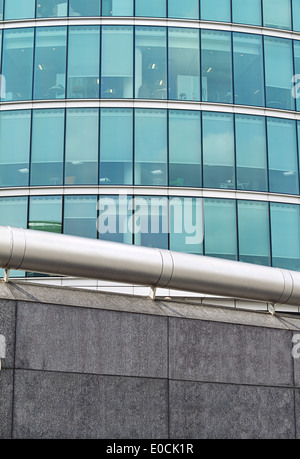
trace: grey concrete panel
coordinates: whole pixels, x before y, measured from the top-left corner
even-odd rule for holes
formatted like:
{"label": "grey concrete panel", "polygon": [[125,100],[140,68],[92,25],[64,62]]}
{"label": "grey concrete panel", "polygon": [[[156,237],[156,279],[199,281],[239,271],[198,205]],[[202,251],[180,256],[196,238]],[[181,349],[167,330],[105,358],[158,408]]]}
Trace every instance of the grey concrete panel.
{"label": "grey concrete panel", "polygon": [[292,332],[288,331],[247,326],[170,318],[170,379],[176,379],[245,384],[282,385],[293,386],[293,371],[292,344],[291,340]]}
{"label": "grey concrete panel", "polygon": [[20,368],[87,373],[153,377],[163,378],[167,376],[167,318],[163,317],[74,307],[68,307],[30,303],[19,303],[18,313],[16,367]]}
{"label": "grey concrete panel", "polygon": [[56,439],[67,438],[71,439],[108,438],[118,439],[125,438],[133,439],[142,438],[167,438],[167,380],[88,375],[16,370],[14,426],[13,438]]}
{"label": "grey concrete panel", "polygon": [[242,386],[181,381],[170,381],[170,437],[180,439],[295,439],[294,402],[294,394],[292,389],[284,388],[273,388],[253,386]]}
{"label": "grey concrete panel", "polygon": [[1,360],[1,364],[2,368],[12,368],[14,363],[14,358],[15,336],[15,318],[16,314],[15,310],[16,306],[16,301],[8,301],[2,300],[0,303],[0,335],[3,335],[5,339],[6,349],[6,358]]}
{"label": "grey concrete panel", "polygon": [[13,370],[6,370],[4,369],[0,371],[0,439],[11,439],[12,422],[13,390]]}
{"label": "grey concrete panel", "polygon": [[295,390],[295,406],[296,430],[296,439],[299,440],[300,438],[300,390]]}

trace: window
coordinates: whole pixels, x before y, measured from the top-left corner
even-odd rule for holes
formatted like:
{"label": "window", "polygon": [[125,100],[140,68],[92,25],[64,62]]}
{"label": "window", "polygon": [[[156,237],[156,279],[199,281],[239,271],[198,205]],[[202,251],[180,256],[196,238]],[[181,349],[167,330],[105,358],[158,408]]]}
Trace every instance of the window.
{"label": "window", "polygon": [[295,76],[293,80],[293,85],[292,94],[296,101],[296,106],[298,111],[300,111],[300,42],[294,40],[294,48],[295,68]]}
{"label": "window", "polygon": [[3,0],[0,0],[0,20],[3,20]]}
{"label": "window", "polygon": [[35,16],[35,0],[5,0],[5,5],[4,16],[5,20],[14,19],[19,19],[34,18]]}
{"label": "window", "polygon": [[269,266],[271,261],[270,258],[270,240],[269,217],[269,210],[268,203],[264,202],[246,201],[238,201],[238,223],[239,245],[239,260],[245,262]]}
{"label": "window", "polygon": [[226,22],[231,22],[231,5],[230,0],[201,0],[201,20],[219,21]]}
{"label": "window", "polygon": [[199,4],[198,0],[185,0],[184,2],[181,0],[168,0],[168,16],[172,18],[198,19],[199,19]]}
{"label": "window", "polygon": [[199,31],[197,30],[174,28],[169,28],[169,99],[186,100],[200,100],[200,63],[199,40]]}
{"label": "window", "polygon": [[163,110],[149,110],[137,109],[135,112],[135,185],[154,185],[167,186],[167,112]]}
{"label": "window", "polygon": [[261,12],[261,0],[232,0],[232,12],[233,16],[232,21],[236,23],[246,24],[253,25],[262,25]]}
{"label": "window", "polygon": [[295,107],[295,101],[292,96],[292,77],[294,73],[293,62],[292,41],[287,39],[264,37],[265,49],[265,63],[266,85],[266,106],[272,108],[293,110]]}
{"label": "window", "polygon": [[34,99],[65,99],[66,71],[66,49],[67,27],[46,27],[44,28],[37,28],[36,33],[36,43],[34,75]]}
{"label": "window", "polygon": [[102,15],[105,16],[133,16],[133,0],[102,0]]}
{"label": "window", "polygon": [[103,185],[132,185],[133,181],[133,111],[130,109],[106,109],[104,107],[101,111],[100,121],[101,125],[100,134],[100,176],[99,183]]}
{"label": "window", "polygon": [[265,106],[264,81],[263,58],[263,52],[262,37],[256,35],[239,33],[233,33],[234,68],[234,77],[235,103],[241,105]]}
{"label": "window", "polygon": [[175,110],[170,110],[169,115],[169,186],[201,187],[202,181],[201,158],[201,116],[200,112]]}
{"label": "window", "polygon": [[97,238],[97,227],[96,223],[97,215],[97,196],[66,196],[64,200],[64,211],[63,230],[64,234],[93,238]]}
{"label": "window", "polygon": [[45,18],[56,17],[60,17],[67,16],[67,11],[68,5],[67,0],[38,0],[36,8],[36,15],[38,18],[41,17]]}
{"label": "window", "polygon": [[262,0],[263,8],[264,26],[269,27],[276,28],[291,29],[291,0]]}
{"label": "window", "polygon": [[133,243],[132,203],[132,198],[126,195],[112,196],[100,196],[97,204],[98,213],[97,224],[98,238],[102,240],[131,244]]}
{"label": "window", "polygon": [[169,221],[170,235],[170,250],[182,252],[198,254],[203,255],[203,249],[204,224],[203,219],[203,200],[198,198],[183,198],[175,197],[169,199],[169,215],[170,223]]}
{"label": "window", "polygon": [[30,110],[18,110],[14,111],[0,112],[0,186],[28,186],[29,170],[30,129],[31,119],[31,114]]}
{"label": "window", "polygon": [[297,194],[299,193],[298,172],[297,144],[296,129],[296,122],[282,119],[268,118],[267,121],[268,143],[269,165],[269,176],[270,192]]}
{"label": "window", "polygon": [[299,205],[291,205],[276,203],[270,203],[271,221],[272,257],[272,266],[298,271],[300,270],[300,243],[299,238],[300,230],[299,221],[300,223],[299,210]]}
{"label": "window", "polygon": [[32,115],[32,136],[31,159],[31,170],[30,179],[31,185],[61,185],[63,182],[63,166],[64,144],[64,133],[65,111],[60,109],[56,110],[47,109],[49,110],[33,110]]}
{"label": "window", "polygon": [[160,27],[155,27],[151,28],[147,27],[136,27],[135,70],[135,94],[136,98],[145,99],[167,99],[167,66],[166,33],[166,28]]}
{"label": "window", "polygon": [[298,0],[292,0],[293,14],[293,30],[298,31],[300,31],[300,1]]}
{"label": "window", "polygon": [[266,136],[266,125],[264,117],[259,117],[243,115],[236,115],[235,120],[236,152],[237,174],[237,189],[259,191],[268,191],[267,155]]}
{"label": "window", "polygon": [[66,153],[65,176],[65,185],[80,184],[98,184],[98,154],[99,120],[99,109],[68,109],[66,123]]}
{"label": "window", "polygon": [[235,189],[234,137],[233,118],[231,114],[217,114],[205,112],[203,114],[203,163],[204,187],[211,188]]}
{"label": "window", "polygon": [[129,208],[133,210],[133,217],[132,217],[134,233],[134,243],[135,245],[159,248],[164,249],[168,249],[168,199],[164,197],[135,196],[131,202]]}
{"label": "window", "polygon": [[148,1],[150,0],[135,0],[135,16],[148,17],[166,17],[166,0],[151,0],[151,2]]}
{"label": "window", "polygon": [[205,255],[221,258],[237,260],[237,234],[236,211],[236,202],[233,200],[213,199],[207,198],[204,201],[204,239]]}
{"label": "window", "polygon": [[61,233],[62,229],[62,197],[58,196],[44,197],[31,197],[29,201],[29,229],[53,232],[56,233]]}
{"label": "window", "polygon": [[100,16],[100,10],[101,0],[84,0],[84,2],[81,0],[69,0],[69,16],[80,16],[87,17]]}
{"label": "window", "polygon": [[18,29],[5,30],[3,34],[3,46],[2,69],[2,75],[1,98],[6,101],[15,100],[27,100],[32,99],[32,78],[34,31],[31,27],[30,28]]}
{"label": "window", "polygon": [[231,51],[232,47],[231,42],[231,33],[227,32],[201,31],[202,62],[202,101],[225,103],[233,103],[232,84],[232,55]]}
{"label": "window", "polygon": [[102,60],[101,97],[113,99],[118,98],[133,98],[133,28],[125,26],[124,27],[102,26]]}
{"label": "window", "polygon": [[78,99],[84,98],[86,99],[99,98],[100,60],[100,27],[78,26],[69,26],[68,51],[68,69],[67,92],[67,97]]}

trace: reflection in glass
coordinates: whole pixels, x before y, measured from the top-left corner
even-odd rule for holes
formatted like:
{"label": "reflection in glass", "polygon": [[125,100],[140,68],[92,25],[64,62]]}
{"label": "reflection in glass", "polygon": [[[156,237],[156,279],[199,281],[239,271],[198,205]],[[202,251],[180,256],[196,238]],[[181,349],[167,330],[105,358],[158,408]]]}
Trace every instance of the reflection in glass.
{"label": "reflection in glass", "polygon": [[100,11],[101,0],[69,0],[69,16],[80,16],[87,17],[100,16]]}
{"label": "reflection in glass", "polygon": [[202,100],[210,102],[233,103],[232,86],[232,75],[231,32],[224,32],[206,31],[202,30],[201,35],[202,61]]}
{"label": "reflection in glass", "polygon": [[291,30],[291,0],[262,0],[263,8],[263,13],[264,23],[263,25],[267,27],[271,27],[287,29]]}
{"label": "reflection in glass", "polygon": [[201,167],[201,116],[200,112],[192,111],[184,111],[170,110],[169,115],[169,186],[201,187],[202,178]]}
{"label": "reflection in glass", "polygon": [[170,250],[203,255],[203,240],[204,234],[203,211],[203,200],[198,198],[183,198],[175,197],[169,199],[169,204]]}
{"label": "reflection in glass", "polygon": [[129,109],[106,109],[101,109],[100,124],[100,174],[99,183],[103,185],[132,185],[133,179],[133,110]]}
{"label": "reflection in glass", "polygon": [[67,97],[70,98],[80,99],[99,98],[100,46],[100,28],[91,26],[69,26],[68,47],[68,76],[67,85],[68,83]]}
{"label": "reflection in glass", "polygon": [[231,5],[230,0],[201,0],[201,20],[219,21],[226,22],[231,22]]}
{"label": "reflection in glass", "polygon": [[31,168],[30,179],[31,185],[61,185],[63,182],[63,166],[64,144],[64,120],[65,122],[64,110],[60,109],[54,110],[33,110],[32,117],[32,130],[31,163]]}
{"label": "reflection in glass", "polygon": [[44,28],[37,28],[36,33],[35,65],[34,68],[34,99],[65,99],[66,69],[66,49],[67,27],[46,27]]}
{"label": "reflection in glass", "polygon": [[62,196],[40,196],[38,197],[31,197],[29,201],[29,229],[53,232],[56,233],[61,233],[62,229]]}
{"label": "reflection in glass", "polygon": [[210,256],[235,260],[237,259],[237,234],[236,211],[236,201],[232,200],[206,198],[204,201],[204,239],[205,255]]}
{"label": "reflection in glass", "polygon": [[2,69],[1,99],[6,101],[15,100],[28,100],[32,99],[32,78],[33,56],[34,30],[35,29],[30,28],[5,30],[3,34],[3,46]]}
{"label": "reflection in glass", "polygon": [[241,201],[237,201],[238,207],[238,223],[239,245],[239,260],[244,262],[270,266],[270,241],[269,218],[269,210],[268,203],[264,202],[246,201],[239,200]]}
{"label": "reflection in glass", "polygon": [[232,22],[237,23],[255,25],[261,25],[262,21],[261,16],[261,0],[232,0]]}
{"label": "reflection in glass", "polygon": [[265,106],[264,87],[263,51],[262,37],[257,35],[238,33],[233,33],[234,70],[235,103],[241,105]]}
{"label": "reflection in glass", "polygon": [[145,99],[167,99],[167,67],[166,32],[166,28],[162,27],[136,27],[135,44],[135,94],[136,98]]}
{"label": "reflection in glass", "polygon": [[267,155],[266,136],[266,125],[264,117],[259,117],[243,115],[235,115],[235,122],[236,149],[237,183],[237,189],[259,191],[268,191]]}
{"label": "reflection in glass", "polygon": [[29,168],[30,131],[31,115],[30,110],[18,110],[14,111],[6,111],[0,112],[0,186],[28,186]]}
{"label": "reflection in glass", "polygon": [[133,233],[132,210],[133,209],[132,200],[129,196],[123,195],[116,196],[104,195],[99,197],[97,208],[98,210],[97,224],[98,238],[102,240],[131,244],[133,243]]}
{"label": "reflection in glass", "polygon": [[36,15],[38,18],[41,17],[46,18],[67,16],[68,11],[67,13],[68,5],[67,0],[38,0],[36,10]]}
{"label": "reflection in glass", "polygon": [[292,110],[294,110],[295,102],[292,96],[292,77],[294,73],[293,66],[293,62],[292,41],[287,39],[264,37],[265,49],[265,64],[266,86],[266,103],[267,107]]}
{"label": "reflection in glass", "polygon": [[203,114],[203,173],[204,187],[211,188],[235,189],[235,166],[234,143],[234,139],[233,116],[229,114],[217,114],[205,112]]}
{"label": "reflection in glass", "polygon": [[135,245],[165,249],[168,249],[168,199],[164,197],[135,196],[131,202],[129,207],[133,212],[133,217],[132,217],[134,232],[134,243]]}
{"label": "reflection in glass", "polygon": [[300,42],[294,40],[294,49],[295,69],[295,75],[293,81],[293,85],[292,94],[296,101],[296,110],[300,112]]}
{"label": "reflection in glass", "polygon": [[271,192],[298,194],[299,192],[298,165],[297,152],[296,121],[272,118],[268,118],[267,121],[268,143],[269,165],[269,186]]}
{"label": "reflection in glass", "polygon": [[35,16],[35,0],[5,0],[4,18],[7,20],[10,19],[21,19],[34,18]]}
{"label": "reflection in glass", "polygon": [[173,18],[199,19],[199,4],[198,0],[184,0],[186,1],[178,0],[168,0],[168,17]]}
{"label": "reflection in glass", "polygon": [[97,227],[96,223],[97,215],[97,196],[66,196],[64,200],[64,209],[63,232],[66,234],[83,237],[97,238]]}
{"label": "reflection in glass", "polygon": [[199,31],[195,30],[180,28],[169,28],[169,36],[168,40],[169,46],[169,99],[186,100],[200,100],[200,64],[199,41]]}
{"label": "reflection in glass", "polygon": [[135,185],[148,185],[167,186],[167,112],[163,110],[151,110],[137,109],[135,112]]}
{"label": "reflection in glass", "polygon": [[102,0],[102,15],[105,16],[133,16],[133,0]]}
{"label": "reflection in glass", "polygon": [[135,16],[148,17],[166,17],[166,0],[135,0]]}
{"label": "reflection in glass", "polygon": [[98,184],[98,143],[99,121],[99,109],[68,109],[66,123],[66,146],[65,185],[78,184]]}
{"label": "reflection in glass", "polygon": [[113,99],[118,98],[133,98],[133,28],[128,26],[119,27],[117,26],[102,26],[102,46],[101,77],[101,97]]}
{"label": "reflection in glass", "polygon": [[272,266],[298,271],[300,270],[300,242],[299,238],[300,232],[300,218],[299,211],[300,209],[298,205],[292,205],[277,203],[270,203],[271,221],[272,258]]}

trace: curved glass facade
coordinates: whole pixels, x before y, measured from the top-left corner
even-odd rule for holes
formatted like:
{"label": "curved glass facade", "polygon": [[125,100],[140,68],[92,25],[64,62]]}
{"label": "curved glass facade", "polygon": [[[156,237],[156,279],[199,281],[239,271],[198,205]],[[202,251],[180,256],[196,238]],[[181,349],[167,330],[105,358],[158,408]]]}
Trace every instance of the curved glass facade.
{"label": "curved glass facade", "polygon": [[0,224],[76,235],[200,254],[295,270],[300,269],[300,0],[130,0],[0,0]]}

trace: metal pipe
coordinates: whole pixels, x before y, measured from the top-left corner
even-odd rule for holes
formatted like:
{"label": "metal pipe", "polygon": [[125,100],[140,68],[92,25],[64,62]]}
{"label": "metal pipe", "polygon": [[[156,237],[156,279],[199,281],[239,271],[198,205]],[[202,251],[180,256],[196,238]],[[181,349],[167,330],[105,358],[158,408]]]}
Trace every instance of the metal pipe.
{"label": "metal pipe", "polygon": [[101,280],[113,281],[192,292],[267,302],[274,304],[286,304],[300,306],[300,273],[282,269],[262,266],[240,262],[184,253],[104,241],[33,230],[0,226],[0,268],[21,270],[56,275],[80,277]]}

